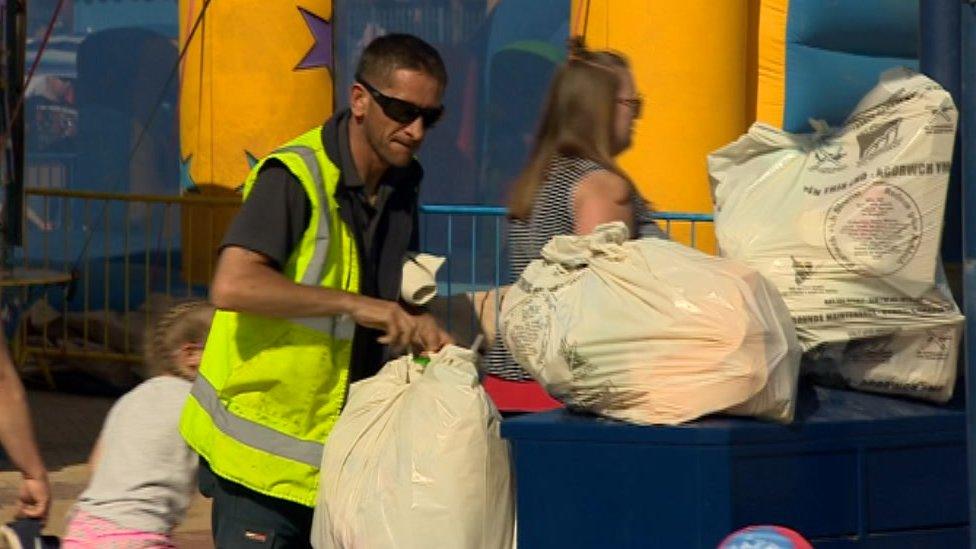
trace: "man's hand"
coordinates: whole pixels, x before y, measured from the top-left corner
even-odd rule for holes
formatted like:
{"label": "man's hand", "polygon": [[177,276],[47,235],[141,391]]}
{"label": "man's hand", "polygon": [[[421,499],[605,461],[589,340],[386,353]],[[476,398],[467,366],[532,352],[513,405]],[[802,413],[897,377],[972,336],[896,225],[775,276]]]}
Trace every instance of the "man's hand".
{"label": "man's hand", "polygon": [[384,335],[377,340],[381,343],[394,347],[405,348],[415,341],[415,335],[418,328],[416,318],[405,311],[398,303],[359,295],[350,313],[356,324],[384,331]]}
{"label": "man's hand", "polygon": [[441,329],[434,317],[426,313],[413,315],[406,311],[399,303],[362,296],[358,296],[355,305],[352,309],[351,315],[357,324],[386,332],[378,341],[391,347],[403,349],[411,347],[422,352],[437,352],[445,345],[453,342],[451,336]]}
{"label": "man's hand", "polygon": [[436,352],[446,345],[454,343],[453,338],[441,328],[436,319],[430,313],[424,313],[414,316],[417,324],[416,335],[414,344],[420,348],[420,351],[427,352]]}
{"label": "man's hand", "polygon": [[33,478],[25,476],[22,481],[18,496],[17,517],[22,517],[39,519],[43,521],[46,520],[50,506],[50,489],[48,481],[46,477],[40,478]]}

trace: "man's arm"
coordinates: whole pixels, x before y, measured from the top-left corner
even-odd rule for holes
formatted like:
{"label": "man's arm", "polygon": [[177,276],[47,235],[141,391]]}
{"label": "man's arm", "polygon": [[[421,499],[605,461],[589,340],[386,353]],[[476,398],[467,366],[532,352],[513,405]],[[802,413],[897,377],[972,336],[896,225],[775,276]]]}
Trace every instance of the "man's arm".
{"label": "man's arm", "polygon": [[227,246],[220,253],[210,291],[210,301],[218,308],[276,317],[306,317],[351,314],[353,295],[342,291],[298,284],[281,274],[264,255],[238,246]]}
{"label": "man's arm", "polygon": [[23,478],[18,497],[18,515],[33,518],[46,519],[50,504],[50,489],[46,470],[36,443],[26,400],[26,395],[15,368],[4,336],[0,332],[0,443]]}
{"label": "man's arm", "polygon": [[[422,341],[422,348],[429,350],[438,350],[446,345],[454,343],[453,337],[444,330],[434,315],[430,313],[426,306],[419,306],[402,303],[405,309],[414,316],[418,324],[416,339]],[[419,203],[413,210],[411,234],[408,245],[408,252],[420,252],[419,231]]]}
{"label": "man's arm", "polygon": [[218,308],[275,317],[307,317],[349,314],[358,324],[384,331],[385,335],[379,339],[380,343],[401,347],[412,345],[429,350],[435,341],[427,326],[418,334],[418,321],[396,303],[327,288],[297,284],[280,272],[293,248],[298,245],[309,222],[311,205],[300,182],[282,165],[270,162],[261,172],[251,192],[231,226],[223,242],[210,292],[211,302]]}
{"label": "man's arm", "polygon": [[272,260],[261,254],[241,247],[225,246],[220,254],[210,292],[210,300],[217,308],[276,317],[302,317],[350,315],[357,324],[384,331],[385,335],[379,339],[380,343],[403,347],[416,343],[426,349],[434,342],[430,337],[418,337],[418,320],[409,314],[397,303],[328,288],[298,284],[281,274],[273,265]]}

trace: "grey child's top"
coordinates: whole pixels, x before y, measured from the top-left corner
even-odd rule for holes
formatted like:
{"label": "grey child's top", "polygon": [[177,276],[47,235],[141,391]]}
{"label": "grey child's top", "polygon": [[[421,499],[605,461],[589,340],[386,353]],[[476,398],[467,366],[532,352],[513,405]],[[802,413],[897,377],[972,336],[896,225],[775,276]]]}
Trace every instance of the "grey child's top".
{"label": "grey child's top", "polygon": [[184,441],[179,431],[179,422],[184,403],[192,385],[189,381],[171,376],[160,376],[145,381],[117,401],[108,414],[100,436],[100,457],[89,485],[79,498],[76,508],[95,516],[112,522],[123,528],[150,532],[169,533],[183,520],[195,486],[198,456]]}

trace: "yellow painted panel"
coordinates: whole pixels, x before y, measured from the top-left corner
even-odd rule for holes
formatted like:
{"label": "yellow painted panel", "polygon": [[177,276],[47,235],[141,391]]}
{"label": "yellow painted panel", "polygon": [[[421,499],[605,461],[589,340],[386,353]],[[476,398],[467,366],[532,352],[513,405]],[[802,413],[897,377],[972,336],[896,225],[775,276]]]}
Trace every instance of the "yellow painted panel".
{"label": "yellow painted panel", "polygon": [[[574,0],[573,22],[576,22],[575,34],[583,34],[588,47],[594,49],[601,49],[608,48],[608,42],[611,20],[609,15],[611,2],[620,2],[621,0]],[[633,0],[622,0],[626,3]],[[576,10],[581,12],[577,17]]]}
{"label": "yellow painted panel", "polygon": [[[322,122],[331,114],[333,106],[332,78],[328,68],[295,69],[315,44],[307,19],[298,6],[325,22],[332,18],[332,0],[237,0],[233,2],[211,2],[202,24],[193,39],[181,69],[180,109],[181,119],[181,152],[184,159],[192,156],[189,173],[197,184],[212,184],[232,188],[240,186],[248,171],[246,151],[260,158],[285,141]],[[203,0],[180,0],[180,43],[184,42],[203,4]]]}
{"label": "yellow painted panel", "polygon": [[761,0],[748,0],[748,26],[746,39],[747,69],[747,76],[746,118],[749,125],[756,120],[758,77],[758,44],[759,24]]}
{"label": "yellow painted panel", "polygon": [[786,28],[789,0],[761,0],[759,20],[758,49],[759,57],[756,120],[778,127],[782,127],[785,99],[785,72]]}
{"label": "yellow painted panel", "polygon": [[[299,67],[317,43],[312,30],[320,31],[323,45],[331,51],[331,34],[325,32],[332,19],[332,0],[236,0],[232,2],[211,1],[190,43],[180,71],[180,144],[184,170],[201,194],[222,196],[231,195],[243,182],[249,170],[248,153],[258,159],[291,138],[323,122],[333,111],[333,83],[330,69],[324,66]],[[185,208],[182,217],[184,260],[183,273],[185,279],[197,283],[209,282],[215,251],[234,213],[235,209],[194,206]],[[201,0],[180,0],[180,43],[185,44],[205,2]]]}

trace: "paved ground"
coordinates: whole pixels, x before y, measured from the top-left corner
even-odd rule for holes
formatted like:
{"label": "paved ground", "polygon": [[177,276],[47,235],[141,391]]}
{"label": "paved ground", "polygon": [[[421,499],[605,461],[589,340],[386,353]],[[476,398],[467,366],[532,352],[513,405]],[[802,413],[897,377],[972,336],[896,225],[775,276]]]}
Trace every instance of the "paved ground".
{"label": "paved ground", "polygon": [[[85,486],[88,478],[87,457],[100,429],[103,419],[114,401],[112,397],[77,395],[32,389],[29,394],[32,413],[41,449],[50,474],[54,500],[45,533],[63,535],[65,514]],[[196,549],[212,548],[209,524],[210,502],[198,494],[192,504],[185,522],[176,532],[176,543],[179,548]],[[0,521],[12,520],[19,475],[0,459]]]}

